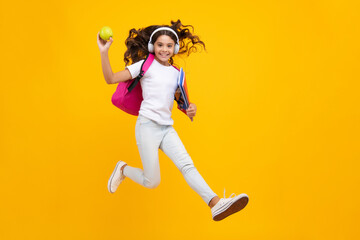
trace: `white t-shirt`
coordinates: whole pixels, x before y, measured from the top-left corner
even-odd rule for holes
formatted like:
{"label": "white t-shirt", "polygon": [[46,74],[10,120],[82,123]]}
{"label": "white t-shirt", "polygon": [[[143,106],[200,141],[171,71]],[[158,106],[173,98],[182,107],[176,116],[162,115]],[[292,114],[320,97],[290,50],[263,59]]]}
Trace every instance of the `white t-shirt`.
{"label": "white t-shirt", "polygon": [[[171,112],[173,107],[174,101],[174,95],[177,88],[177,78],[179,73],[177,69],[172,66],[165,66],[160,64],[155,58],[143,77],[140,81],[142,89],[143,99],[140,109],[139,114],[152,120],[162,125],[173,125],[173,120],[171,117]],[[126,67],[129,71],[133,79],[139,75],[141,66],[144,60],[138,62]]]}

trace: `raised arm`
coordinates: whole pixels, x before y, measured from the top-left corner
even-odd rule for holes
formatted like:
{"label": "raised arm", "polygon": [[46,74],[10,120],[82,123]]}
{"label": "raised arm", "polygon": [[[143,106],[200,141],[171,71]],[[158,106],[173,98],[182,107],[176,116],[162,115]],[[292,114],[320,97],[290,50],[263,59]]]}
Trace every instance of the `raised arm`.
{"label": "raised arm", "polygon": [[100,38],[99,33],[97,35],[97,41],[100,52],[101,57],[102,69],[105,80],[107,84],[113,84],[129,80],[132,78],[130,73],[128,69],[127,69],[114,73],[112,71],[108,55],[108,51],[113,41],[111,37],[109,41],[106,41]]}

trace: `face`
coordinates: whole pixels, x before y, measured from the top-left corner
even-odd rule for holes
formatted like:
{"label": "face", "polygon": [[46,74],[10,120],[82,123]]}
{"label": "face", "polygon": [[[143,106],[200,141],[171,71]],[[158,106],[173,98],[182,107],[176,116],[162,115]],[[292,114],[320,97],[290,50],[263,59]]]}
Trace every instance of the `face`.
{"label": "face", "polygon": [[169,59],[173,56],[175,44],[174,40],[170,39],[172,38],[166,35],[162,35],[158,37],[154,44],[154,48],[155,58],[158,62],[166,66],[169,66],[169,62],[168,64]]}

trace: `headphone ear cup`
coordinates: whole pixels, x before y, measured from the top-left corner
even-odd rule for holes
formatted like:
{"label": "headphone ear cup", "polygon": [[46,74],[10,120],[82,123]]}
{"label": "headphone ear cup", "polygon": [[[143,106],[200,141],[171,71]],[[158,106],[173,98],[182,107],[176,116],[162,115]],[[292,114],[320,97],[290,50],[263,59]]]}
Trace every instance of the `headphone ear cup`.
{"label": "headphone ear cup", "polygon": [[175,54],[177,54],[179,51],[179,44],[175,44],[174,53]]}
{"label": "headphone ear cup", "polygon": [[154,52],[154,48],[153,44],[149,42],[148,45],[148,50],[151,54],[152,53]]}

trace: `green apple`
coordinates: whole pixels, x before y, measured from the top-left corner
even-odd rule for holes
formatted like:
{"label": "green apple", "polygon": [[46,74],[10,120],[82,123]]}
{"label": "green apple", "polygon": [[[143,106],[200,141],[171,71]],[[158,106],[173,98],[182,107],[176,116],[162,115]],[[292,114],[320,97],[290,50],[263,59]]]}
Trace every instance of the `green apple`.
{"label": "green apple", "polygon": [[100,31],[100,38],[106,41],[110,39],[110,37],[114,36],[113,35],[113,33],[110,27],[106,26],[104,26]]}

